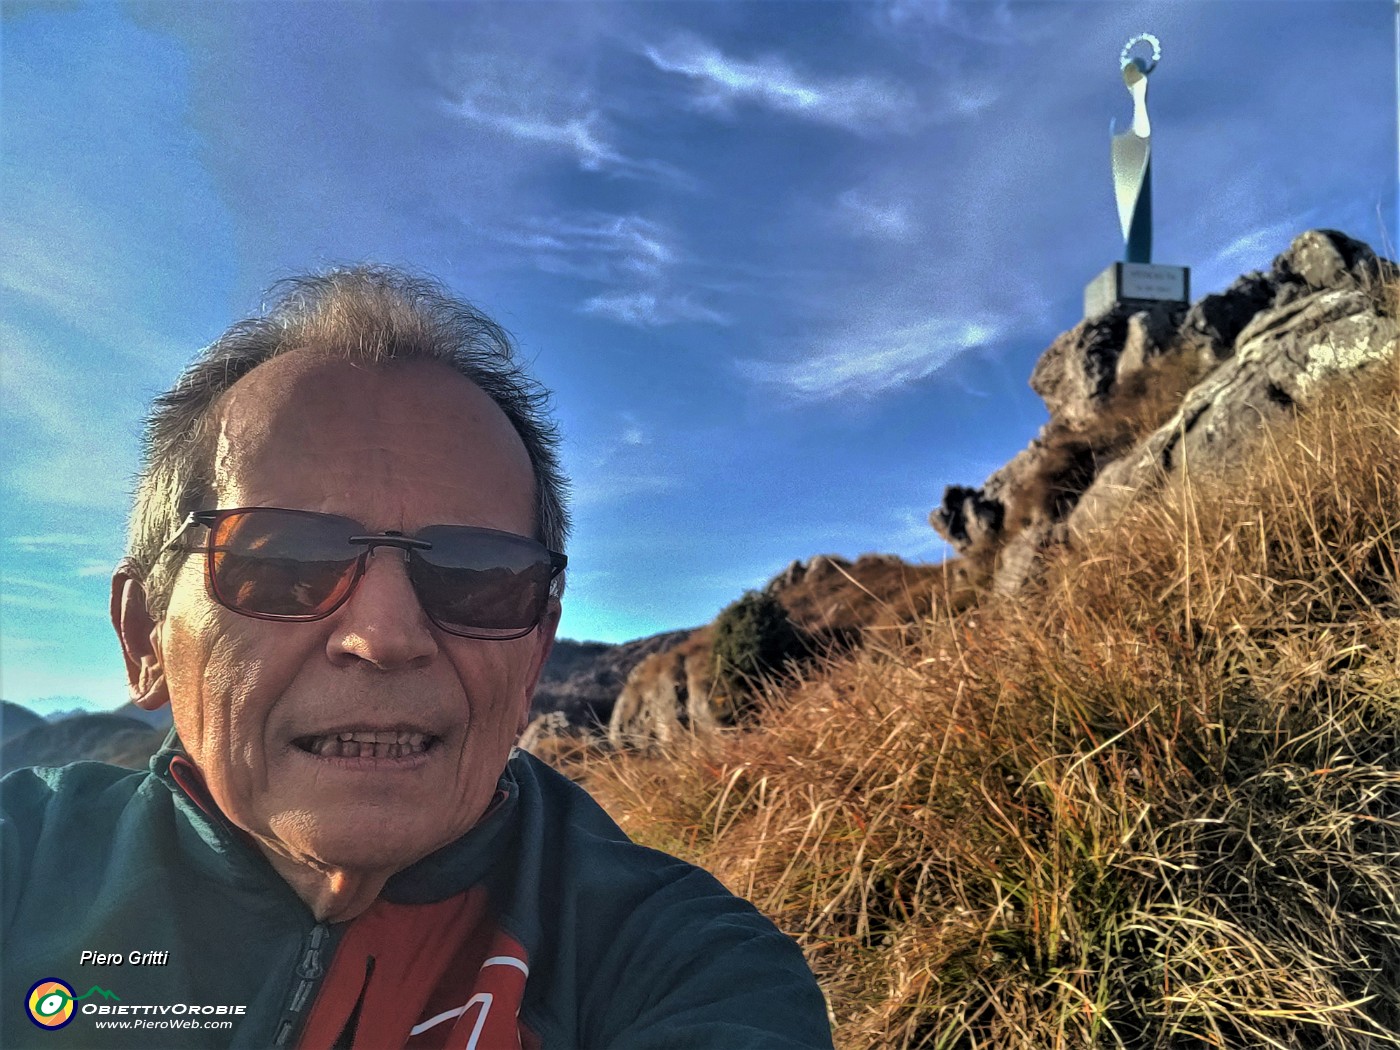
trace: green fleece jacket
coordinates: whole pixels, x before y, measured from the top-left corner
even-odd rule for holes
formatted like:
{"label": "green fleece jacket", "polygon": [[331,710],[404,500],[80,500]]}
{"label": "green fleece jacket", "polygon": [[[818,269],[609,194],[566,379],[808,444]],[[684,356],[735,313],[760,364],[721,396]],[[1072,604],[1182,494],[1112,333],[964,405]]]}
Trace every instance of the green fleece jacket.
{"label": "green fleece jacket", "polygon": [[830,1048],[831,1038],[824,999],[797,946],[758,912],[697,867],[631,842],[582,789],[522,751],[512,755],[487,815],[467,835],[392,877],[371,909],[347,924],[322,924],[213,803],[190,761],[174,747],[155,756],[147,773],[94,763],[17,771],[0,782],[3,920],[0,1046],[107,1050],[205,1047],[406,1050],[716,1050]]}

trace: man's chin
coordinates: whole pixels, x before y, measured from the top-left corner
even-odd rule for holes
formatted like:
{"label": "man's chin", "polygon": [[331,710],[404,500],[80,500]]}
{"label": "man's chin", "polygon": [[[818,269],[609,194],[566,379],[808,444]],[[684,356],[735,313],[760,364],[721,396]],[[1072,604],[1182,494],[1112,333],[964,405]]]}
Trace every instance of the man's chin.
{"label": "man's chin", "polygon": [[321,814],[308,821],[298,820],[290,827],[272,826],[274,849],[292,861],[318,870],[376,873],[385,877],[406,868],[446,844],[439,836],[430,836],[401,819],[396,820],[381,811],[361,815],[353,813]]}

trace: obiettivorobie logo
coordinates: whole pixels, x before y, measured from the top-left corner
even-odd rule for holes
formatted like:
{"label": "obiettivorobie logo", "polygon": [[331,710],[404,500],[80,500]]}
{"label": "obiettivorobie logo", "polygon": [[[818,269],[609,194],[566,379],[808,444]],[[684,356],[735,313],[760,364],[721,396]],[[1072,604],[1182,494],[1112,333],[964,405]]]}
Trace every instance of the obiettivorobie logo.
{"label": "obiettivorobie logo", "polygon": [[120,1001],[119,997],[112,992],[95,985],[81,995],[77,995],[68,983],[56,978],[44,978],[35,983],[29,991],[26,1001],[28,1016],[33,1023],[42,1029],[55,1030],[70,1024],[76,1011],[75,1003],[95,994],[107,1000]]}
{"label": "obiettivorobie logo", "polygon": [[216,1004],[183,1002],[163,1003],[147,1003],[126,1001],[110,990],[94,985],[81,995],[76,994],[72,985],[58,978],[46,977],[32,985],[26,997],[26,1010],[31,1021],[41,1029],[54,1030],[65,1027],[79,1014],[90,1018],[97,1028],[171,1029],[196,1028],[232,1030],[236,1019],[246,1015],[247,1007],[243,1004]]}

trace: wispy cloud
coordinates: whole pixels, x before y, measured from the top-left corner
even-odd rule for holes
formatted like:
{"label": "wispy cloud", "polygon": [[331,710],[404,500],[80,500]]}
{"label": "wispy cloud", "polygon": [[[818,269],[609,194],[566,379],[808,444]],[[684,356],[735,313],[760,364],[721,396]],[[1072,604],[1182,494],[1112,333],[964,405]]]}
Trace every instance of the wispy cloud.
{"label": "wispy cloud", "polygon": [[5,589],[0,598],[0,608],[7,609],[20,608],[50,612],[60,612],[69,616],[89,616],[105,618],[109,615],[106,601],[94,599],[93,595],[76,586],[63,585],[44,580],[7,573],[4,580]]}
{"label": "wispy cloud", "polygon": [[652,439],[650,435],[633,416],[627,413],[629,417],[619,438],[620,444],[625,447],[638,448],[651,444]]}
{"label": "wispy cloud", "polygon": [[796,402],[821,402],[839,398],[868,400],[933,374],[963,352],[992,343],[1005,335],[1006,325],[1000,322],[938,319],[876,333],[852,331],[800,359],[783,362],[743,360],[736,363],[740,372],[753,381],[775,387]]}
{"label": "wispy cloud", "polygon": [[890,524],[880,541],[880,551],[899,554],[903,557],[942,561],[952,554],[953,550],[937,533],[929,523],[928,515],[931,508],[921,507],[905,508],[891,511],[887,516]]}
{"label": "wispy cloud", "polygon": [[838,214],[844,225],[862,235],[878,239],[899,242],[907,242],[915,238],[918,232],[909,214],[907,206],[901,202],[879,201],[856,189],[845,191],[838,199],[837,206]]}
{"label": "wispy cloud", "polygon": [[79,600],[83,598],[82,592],[73,587],[54,583],[50,581],[12,574],[7,574],[5,578],[6,590],[6,600],[14,594],[13,588],[17,586],[47,594],[63,596]]}
{"label": "wispy cloud", "polygon": [[607,504],[638,495],[652,495],[671,491],[679,486],[676,477],[664,474],[624,473],[601,472],[595,476],[575,477],[572,492],[572,502],[577,507],[589,507]]}
{"label": "wispy cloud", "polygon": [[602,293],[589,299],[581,305],[581,312],[608,318],[641,328],[655,328],[683,322],[705,323],[724,325],[730,320],[717,311],[695,302],[686,295],[649,292]]}
{"label": "wispy cloud", "polygon": [[0,598],[0,608],[6,609],[21,608],[45,612],[59,612],[69,617],[76,616],[85,616],[105,620],[109,617],[108,603],[81,599],[75,599],[71,601],[25,594],[7,593]]}
{"label": "wispy cloud", "polygon": [[771,55],[749,60],[729,56],[694,35],[680,35],[660,47],[645,47],[643,53],[658,70],[690,78],[695,88],[694,102],[699,108],[726,113],[737,103],[747,103],[796,117],[860,132],[905,127],[917,113],[913,95],[904,87],[872,77],[821,78],[800,72],[781,56]]}
{"label": "wispy cloud", "polygon": [[1230,273],[1238,273],[1240,269],[1266,269],[1275,254],[1282,250],[1297,233],[1306,228],[1307,216],[1305,212],[1282,221],[1263,224],[1238,236],[1213,256],[1207,265],[1212,268],[1223,268]]}
{"label": "wispy cloud", "polygon": [[630,155],[615,144],[618,132],[587,84],[565,83],[556,75],[527,66],[480,60],[439,76],[449,100],[449,110],[461,120],[512,139],[526,147],[536,147],[571,157],[582,170],[638,178],[655,179],[691,187],[694,181],[673,166],[652,159]]}
{"label": "wispy cloud", "polygon": [[639,215],[584,212],[528,219],[516,226],[499,231],[496,235],[497,241],[524,251],[537,267],[548,272],[564,273],[602,281],[656,277],[681,261],[682,256],[675,244],[675,232],[662,224]]}
{"label": "wispy cloud", "polygon": [[109,541],[101,538],[75,533],[53,533],[55,534],[14,536],[8,538],[8,542],[26,552],[57,548],[105,546]]}
{"label": "wispy cloud", "polygon": [[870,6],[871,17],[877,25],[892,31],[908,33],[912,30],[935,30],[945,38],[953,36],[965,41],[1002,46],[1015,46],[1041,37],[1043,14],[1033,9],[1026,12],[1026,4],[1014,12],[1010,0],[993,0],[970,4],[962,0],[884,0]]}
{"label": "wispy cloud", "polygon": [[487,127],[522,141],[554,147],[573,154],[584,170],[597,171],[606,168],[635,169],[639,165],[623,155],[603,140],[600,116],[595,110],[555,120],[541,113],[518,109],[514,112],[490,109],[487,104],[467,96],[457,103],[456,112],[462,118]]}
{"label": "wispy cloud", "polygon": [[31,435],[9,462],[5,487],[38,505],[109,509],[123,505],[128,500],[127,479],[131,469],[126,444],[115,423],[95,415],[92,405],[101,404],[102,376],[80,373],[64,364],[62,354],[35,352],[26,333],[14,326],[0,322],[0,344],[5,346],[6,367],[0,371],[0,391],[4,396],[6,415],[24,422]]}
{"label": "wispy cloud", "polygon": [[676,272],[695,263],[680,247],[674,229],[640,215],[585,212],[532,218],[496,233],[497,241],[525,253],[531,266],[543,271],[576,277],[606,286],[578,303],[579,312],[642,328],[655,328],[683,322],[727,324],[730,319],[719,311],[696,300],[691,292],[676,291]]}

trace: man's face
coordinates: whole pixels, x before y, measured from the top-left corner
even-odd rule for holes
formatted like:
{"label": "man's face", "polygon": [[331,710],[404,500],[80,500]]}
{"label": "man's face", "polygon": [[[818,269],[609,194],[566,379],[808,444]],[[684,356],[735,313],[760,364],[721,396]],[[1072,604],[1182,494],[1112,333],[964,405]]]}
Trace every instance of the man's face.
{"label": "man's face", "polygon": [[[186,558],[155,639],[181,739],[225,815],[269,849],[303,865],[397,871],[468,831],[487,808],[511,747],[524,724],[533,687],[552,640],[557,607],[537,631],[509,642],[467,639],[442,632],[425,616],[409,581],[401,550],[376,547],[351,599],[324,620],[299,623],[263,621],[234,613],[213,601],[205,583],[203,554]],[[534,535],[534,481],[527,453],[509,421],[485,393],[443,364],[416,363],[375,370],[293,353],[256,368],[225,396],[215,462],[219,507],[271,506],[336,514],[359,521],[371,532],[398,530],[410,535],[430,524],[463,524]],[[421,732],[430,742],[425,762],[364,764],[324,758],[305,749],[306,740],[338,732]]]}

